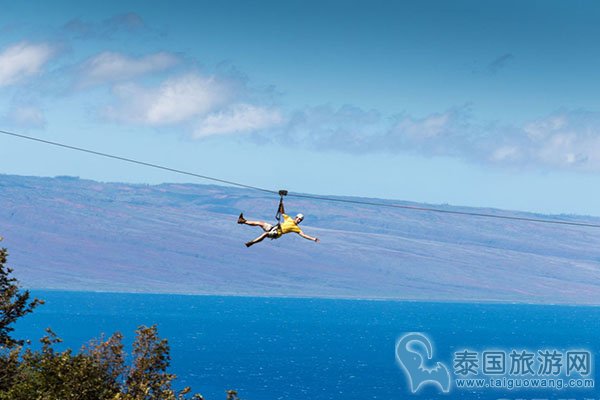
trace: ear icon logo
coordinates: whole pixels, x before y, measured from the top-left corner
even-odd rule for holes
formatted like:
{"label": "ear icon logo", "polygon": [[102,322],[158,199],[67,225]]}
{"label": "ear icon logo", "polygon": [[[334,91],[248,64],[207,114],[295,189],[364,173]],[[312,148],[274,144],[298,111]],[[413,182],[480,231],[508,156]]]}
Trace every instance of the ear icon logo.
{"label": "ear icon logo", "polygon": [[429,368],[428,364],[432,364],[433,350],[430,340],[424,335],[420,333],[409,333],[398,340],[396,344],[396,359],[406,374],[409,382],[412,393],[416,393],[421,387],[428,384],[437,385],[445,393],[449,392],[450,388],[450,374],[446,366],[440,362],[435,363],[435,366]]}

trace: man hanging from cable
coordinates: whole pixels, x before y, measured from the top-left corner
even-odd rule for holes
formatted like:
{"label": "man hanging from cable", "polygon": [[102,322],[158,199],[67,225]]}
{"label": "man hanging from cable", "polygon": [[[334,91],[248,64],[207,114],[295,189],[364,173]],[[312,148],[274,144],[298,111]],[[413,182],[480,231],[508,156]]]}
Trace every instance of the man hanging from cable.
{"label": "man hanging from cable", "polygon": [[[285,234],[293,232],[304,238],[318,243],[320,239],[304,234],[298,226],[304,218],[303,214],[299,213],[294,219],[284,213],[283,196],[287,195],[287,190],[279,190],[280,200],[279,207],[276,217],[278,224],[274,225],[261,221],[250,221],[245,219],[242,212],[237,220],[238,224],[244,224],[252,226],[259,226],[265,232],[253,240],[245,243],[246,247],[250,247],[254,244],[258,243],[268,237],[275,240]],[[281,217],[283,217],[283,222],[281,222]]]}

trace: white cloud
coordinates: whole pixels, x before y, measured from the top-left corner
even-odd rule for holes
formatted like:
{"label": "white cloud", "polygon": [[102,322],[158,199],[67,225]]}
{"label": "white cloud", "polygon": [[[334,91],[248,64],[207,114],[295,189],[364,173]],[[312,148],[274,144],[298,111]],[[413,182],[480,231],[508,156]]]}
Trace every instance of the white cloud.
{"label": "white cloud", "polygon": [[538,120],[526,123],[523,128],[529,139],[534,140],[542,140],[547,137],[550,133],[558,131],[562,129],[566,126],[567,122],[565,115],[560,114]]}
{"label": "white cloud", "polygon": [[572,112],[564,111],[535,121],[525,125],[523,131],[529,140],[530,159],[540,164],[555,168],[594,171],[600,171],[600,114],[596,113],[576,111]]}
{"label": "white cloud", "polygon": [[46,120],[43,111],[39,108],[35,106],[29,105],[23,105],[21,106],[15,106],[8,112],[7,117],[10,120],[15,124],[21,127],[36,128],[44,127],[46,124]]}
{"label": "white cloud", "polygon": [[350,105],[346,105],[336,108],[329,105],[320,105],[299,110],[291,114],[286,123],[279,130],[278,134],[262,138],[262,140],[273,140],[285,145],[295,145],[309,147],[319,150],[335,150],[353,153],[368,152],[374,150],[365,147],[373,144],[374,138],[384,130],[380,114],[372,110],[366,111]]}
{"label": "white cloud", "polygon": [[26,42],[23,42],[10,46],[0,53],[0,87],[16,84],[30,77],[37,75],[41,72],[42,68],[50,59],[54,53],[54,49],[49,44],[31,44]]}
{"label": "white cloud", "polygon": [[495,162],[503,162],[517,159],[520,157],[519,150],[518,146],[510,146],[506,145],[508,146],[503,146],[499,147],[492,151],[490,158],[490,161]]}
{"label": "white cloud", "polygon": [[225,110],[210,114],[203,118],[200,122],[198,127],[194,133],[194,138],[201,138],[214,135],[242,133],[254,132],[275,127],[281,125],[284,119],[280,112],[274,109],[260,107],[248,104],[237,104]]}
{"label": "white cloud", "polygon": [[382,118],[375,112],[368,112],[357,107],[345,106],[337,110],[328,106],[320,106],[296,112],[282,127],[276,130],[277,134],[260,135],[258,139],[283,143],[291,143],[323,151],[341,151],[351,153],[382,153],[401,154],[411,153],[426,156],[439,156],[459,158],[466,161],[502,167],[512,167],[600,172],[600,113],[580,111],[561,111],[521,125],[502,124],[476,121],[468,107],[459,107],[418,118],[404,114],[391,121]]}
{"label": "white cloud", "polygon": [[434,114],[421,119],[417,119],[409,117],[404,117],[396,124],[395,129],[416,139],[422,138],[429,139],[444,133],[446,131],[451,118],[450,112],[439,114]]}
{"label": "white cloud", "polygon": [[[498,166],[513,166],[547,169],[565,169],[587,171],[600,171],[600,113],[574,111],[563,111],[520,125],[501,125],[480,123],[469,116],[467,110],[456,109],[450,113],[434,114],[416,122],[412,119],[399,125],[404,129],[398,130],[398,125],[392,129],[398,135],[395,140],[385,139],[378,148],[414,151],[424,155],[438,155],[455,157],[470,161]],[[440,118],[443,114],[449,118]]]}
{"label": "white cloud", "polygon": [[122,81],[153,72],[163,71],[172,67],[179,63],[180,60],[175,56],[169,53],[161,52],[137,58],[118,53],[110,52],[104,52],[91,58],[82,64],[80,76],[80,86],[87,86],[106,83]]}
{"label": "white cloud", "polygon": [[105,113],[108,118],[125,122],[136,123],[156,126],[189,122],[221,107],[227,103],[233,95],[232,89],[228,83],[215,77],[205,77],[195,73],[191,73],[166,80],[157,87],[153,88],[148,88],[133,84],[125,84],[114,86],[113,92],[120,102],[118,106],[109,107]]}

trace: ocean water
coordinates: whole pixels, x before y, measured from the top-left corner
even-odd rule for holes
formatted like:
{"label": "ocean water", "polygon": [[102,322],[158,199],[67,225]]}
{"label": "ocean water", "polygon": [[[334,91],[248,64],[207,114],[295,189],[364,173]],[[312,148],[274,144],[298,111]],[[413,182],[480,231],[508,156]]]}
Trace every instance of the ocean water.
{"label": "ocean water", "polygon": [[[410,332],[422,332],[433,344],[433,359],[425,365],[432,368],[438,360],[444,364],[453,379],[462,377],[455,366],[456,354],[465,350],[480,354],[489,350],[509,352],[514,349],[535,353],[550,349],[564,355],[569,350],[590,351],[591,371],[584,379],[600,380],[593,361],[600,358],[600,307],[409,302],[318,299],[197,296],[34,291],[35,296],[45,299],[47,303],[19,323],[17,333],[22,338],[36,339],[44,335],[44,327],[51,327],[64,341],[63,345],[76,348],[102,333],[123,332],[128,350],[137,326],[158,324],[160,335],[168,339],[171,347],[172,371],[178,375],[177,387],[192,386],[193,391],[201,393],[209,400],[225,398],[225,389],[236,389],[243,400],[300,399],[504,399],[600,399],[600,389],[589,388],[567,389],[494,389],[487,387],[476,389],[458,388],[454,381],[447,394],[437,385],[428,383],[412,394],[406,374],[397,361],[395,348],[398,339]],[[484,377],[480,360],[477,374],[466,377]]]}

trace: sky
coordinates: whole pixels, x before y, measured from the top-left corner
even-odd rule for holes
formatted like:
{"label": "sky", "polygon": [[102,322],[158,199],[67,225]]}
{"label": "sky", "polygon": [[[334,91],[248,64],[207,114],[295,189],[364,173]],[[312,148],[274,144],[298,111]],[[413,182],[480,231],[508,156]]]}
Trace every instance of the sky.
{"label": "sky", "polygon": [[[241,1],[45,1],[17,2],[0,0],[0,129],[256,186],[323,195],[346,195],[560,214],[600,215],[600,47],[600,4],[592,1]],[[103,181],[147,183],[178,182],[210,183],[188,177],[59,149],[0,135],[0,173],[42,176],[68,175]]]}

